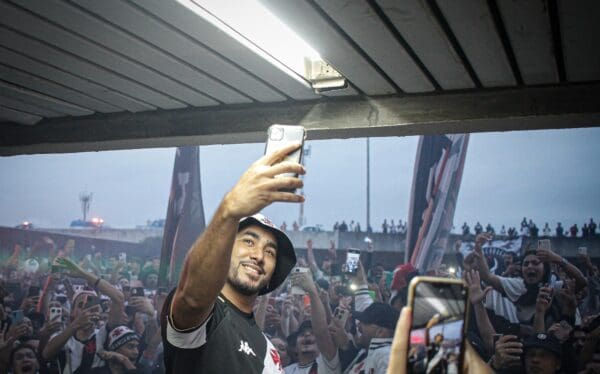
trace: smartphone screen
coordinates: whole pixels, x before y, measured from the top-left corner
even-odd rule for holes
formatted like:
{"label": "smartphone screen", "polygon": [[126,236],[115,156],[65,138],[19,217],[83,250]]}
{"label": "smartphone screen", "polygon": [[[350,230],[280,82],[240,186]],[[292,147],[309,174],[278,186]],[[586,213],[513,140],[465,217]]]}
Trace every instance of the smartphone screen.
{"label": "smartphone screen", "polygon": [[38,286],[30,286],[28,292],[28,297],[35,297],[40,295],[40,287]]}
{"label": "smartphone screen", "polygon": [[344,272],[351,274],[356,274],[358,267],[360,259],[360,250],[354,249],[349,249],[347,255],[345,266],[345,270]]}
{"label": "smartphone screen", "polygon": [[411,293],[409,297],[412,303],[412,323],[408,356],[408,373],[453,372],[460,372],[462,366],[463,348],[463,340],[465,333],[465,319],[467,304],[467,293],[462,281],[443,278],[417,277],[411,283]]}
{"label": "smartphone screen", "polygon": [[16,310],[11,312],[10,317],[12,324],[17,324],[22,322],[24,317],[24,314],[22,310]]}
{"label": "smartphone screen", "polygon": [[551,243],[549,239],[543,239],[538,241],[538,249],[545,250],[550,250],[550,245]]}

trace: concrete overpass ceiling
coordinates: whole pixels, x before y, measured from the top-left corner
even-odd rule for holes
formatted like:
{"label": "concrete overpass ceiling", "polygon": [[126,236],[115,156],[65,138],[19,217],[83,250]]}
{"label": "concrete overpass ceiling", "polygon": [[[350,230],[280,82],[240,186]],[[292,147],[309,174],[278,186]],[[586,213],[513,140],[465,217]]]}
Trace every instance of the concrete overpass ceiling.
{"label": "concrete overpass ceiling", "polygon": [[591,0],[571,1],[560,0],[558,3],[558,9],[560,21],[562,47],[564,56],[566,75],[567,80],[572,81],[581,81],[598,80],[600,75],[600,22],[598,22],[600,14],[600,2]]}
{"label": "concrete overpass ceiling", "polygon": [[424,66],[424,71],[430,73],[432,81],[437,82],[440,88],[446,90],[474,88],[474,83],[456,51],[453,47],[442,27],[433,14],[427,2],[420,0],[397,1],[393,0],[377,0],[377,3],[396,31],[398,39],[403,41],[415,54]]}
{"label": "concrete overpass ceiling", "polygon": [[527,1],[499,0],[498,7],[502,19],[524,83],[529,85],[542,84],[554,84],[559,82],[559,76],[553,46],[550,12],[546,2],[542,0]]}
{"label": "concrete overpass ceiling", "polygon": [[270,123],[300,123],[308,127],[310,138],[405,135],[431,133],[590,126],[598,125],[600,104],[600,2],[593,0],[572,1],[562,0],[379,0],[357,1],[335,0],[259,0],[320,53],[319,54],[348,80],[346,89],[315,93],[305,78],[280,68],[283,63],[246,40],[239,40],[202,16],[201,0],[0,0],[0,155],[160,146],[258,141]]}
{"label": "concrete overpass ceiling", "polygon": [[516,81],[511,69],[501,38],[495,26],[493,14],[487,2],[467,0],[438,0],[437,3],[452,32],[459,41],[460,45],[483,87],[499,87],[514,86]]}

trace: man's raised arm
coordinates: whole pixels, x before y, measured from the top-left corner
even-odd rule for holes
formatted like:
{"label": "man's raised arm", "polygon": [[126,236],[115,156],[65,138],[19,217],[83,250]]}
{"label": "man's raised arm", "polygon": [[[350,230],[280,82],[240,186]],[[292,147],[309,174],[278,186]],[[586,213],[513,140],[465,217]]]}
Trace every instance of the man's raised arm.
{"label": "man's raised arm", "polygon": [[276,177],[284,173],[304,174],[304,167],[298,163],[280,162],[286,155],[298,148],[301,144],[294,144],[283,148],[259,159],[250,166],[232,189],[224,197],[205,231],[195,242],[186,256],[183,268],[172,303],[171,314],[174,326],[179,329],[193,328],[203,323],[210,314],[216,299],[226,281],[231,259],[231,254],[240,218],[255,214],[273,202],[301,202],[305,199],[296,193],[279,191],[283,189],[294,189],[302,187],[302,180],[295,177]]}

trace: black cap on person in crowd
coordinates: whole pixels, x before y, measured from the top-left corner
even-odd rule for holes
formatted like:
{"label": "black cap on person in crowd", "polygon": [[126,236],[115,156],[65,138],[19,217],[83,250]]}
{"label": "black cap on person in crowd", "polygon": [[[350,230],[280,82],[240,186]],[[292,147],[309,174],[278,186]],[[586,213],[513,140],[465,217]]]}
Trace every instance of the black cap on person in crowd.
{"label": "black cap on person in crowd", "polygon": [[361,312],[353,312],[354,318],[365,324],[374,324],[381,327],[387,328],[395,331],[396,323],[399,317],[399,312],[389,305],[383,303],[375,302]]}
{"label": "black cap on person in crowd", "polygon": [[526,353],[528,349],[534,348],[538,348],[543,349],[554,354],[559,358],[560,358],[562,354],[562,350],[561,345],[558,339],[552,335],[547,334],[543,333],[539,333],[533,335],[528,339],[524,343],[524,350]]}
{"label": "black cap on person in crowd", "polygon": [[296,257],[292,243],[285,233],[278,228],[268,218],[261,214],[255,214],[255,215],[242,218],[239,223],[238,228],[238,232],[252,224],[256,224],[266,229],[275,235],[277,242],[277,247],[276,266],[273,274],[267,287],[263,288],[259,293],[261,295],[266,294],[274,290],[283,283],[296,263]]}

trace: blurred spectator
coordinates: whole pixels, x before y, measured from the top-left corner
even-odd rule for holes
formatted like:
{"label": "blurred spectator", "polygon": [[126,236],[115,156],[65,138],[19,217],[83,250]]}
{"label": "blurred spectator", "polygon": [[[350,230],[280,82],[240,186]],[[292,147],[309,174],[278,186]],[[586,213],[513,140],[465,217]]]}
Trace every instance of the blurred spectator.
{"label": "blurred spectator", "polygon": [[578,232],[579,230],[577,226],[577,224],[573,224],[570,228],[570,236],[573,237],[577,237]]}
{"label": "blurred spectator", "polygon": [[563,237],[564,235],[564,228],[562,226],[561,222],[558,222],[555,230],[556,234],[556,237]]}
{"label": "blurred spectator", "polygon": [[479,223],[481,222],[477,222],[474,228],[475,234],[476,235],[478,235],[482,233],[483,232],[483,228],[481,224]]}
{"label": "blurred spectator", "polygon": [[589,232],[588,225],[585,223],[584,223],[581,229],[582,234],[582,238],[588,238],[589,236]]}
{"label": "blurred spectator", "polygon": [[551,234],[551,230],[547,221],[544,226],[542,231],[542,235],[545,237],[549,237]]}
{"label": "blurred spectator", "polygon": [[591,217],[588,225],[589,233],[591,237],[595,237],[597,228],[597,225]]}

